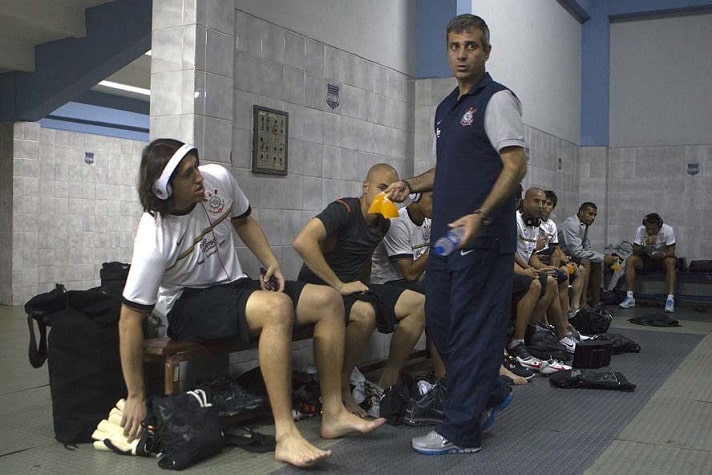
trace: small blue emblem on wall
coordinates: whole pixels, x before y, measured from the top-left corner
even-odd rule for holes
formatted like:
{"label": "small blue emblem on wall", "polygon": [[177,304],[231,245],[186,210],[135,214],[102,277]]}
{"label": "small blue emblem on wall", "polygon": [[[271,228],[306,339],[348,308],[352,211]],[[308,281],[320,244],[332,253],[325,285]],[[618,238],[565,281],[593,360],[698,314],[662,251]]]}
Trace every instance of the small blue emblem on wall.
{"label": "small blue emblem on wall", "polygon": [[340,98],[339,94],[340,90],[340,86],[336,84],[332,83],[327,83],[327,91],[326,102],[332,110],[338,107],[340,103]]}
{"label": "small blue emblem on wall", "polygon": [[687,168],[687,173],[692,176],[693,176],[697,175],[700,171],[700,167],[699,163],[688,163]]}

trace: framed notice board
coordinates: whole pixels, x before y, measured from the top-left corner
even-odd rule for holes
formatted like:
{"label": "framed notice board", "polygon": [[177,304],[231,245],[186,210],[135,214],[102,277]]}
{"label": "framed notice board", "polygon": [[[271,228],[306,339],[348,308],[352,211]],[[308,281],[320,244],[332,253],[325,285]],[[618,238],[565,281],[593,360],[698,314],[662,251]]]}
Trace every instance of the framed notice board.
{"label": "framed notice board", "polygon": [[259,173],[279,175],[287,175],[288,151],[288,113],[260,106],[253,105],[253,145],[252,168],[253,173]]}

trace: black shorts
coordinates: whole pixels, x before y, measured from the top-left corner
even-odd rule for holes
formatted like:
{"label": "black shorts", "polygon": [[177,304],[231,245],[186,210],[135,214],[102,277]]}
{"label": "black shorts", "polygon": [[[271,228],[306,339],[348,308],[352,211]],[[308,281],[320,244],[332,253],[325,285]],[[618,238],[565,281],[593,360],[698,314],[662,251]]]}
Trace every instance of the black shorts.
{"label": "black shorts", "polygon": [[414,291],[425,295],[426,293],[424,282],[419,280],[410,282],[403,279],[389,281],[382,285],[390,285],[405,289]]}
{"label": "black shorts", "polygon": [[554,275],[553,276],[559,284],[565,282],[569,281],[569,277],[568,273],[560,269],[555,269]]}
{"label": "black shorts", "polygon": [[531,277],[515,273],[513,282],[512,295],[513,300],[518,300],[527,293],[531,285],[533,278]]}
{"label": "black shorts", "polygon": [[[189,341],[200,341],[227,338],[235,338],[242,344],[246,345],[251,341],[245,313],[246,305],[251,294],[261,288],[258,280],[245,278],[231,283],[202,289],[192,288],[185,288],[182,294],[168,315],[168,337]],[[305,284],[300,282],[286,281],[284,293],[289,296],[296,308],[300,296]]]}
{"label": "black shorts", "polygon": [[547,282],[549,274],[543,272],[538,274],[538,280],[540,281],[541,285],[540,298],[543,297],[546,292]]}
{"label": "black shorts", "polygon": [[395,306],[400,296],[406,289],[395,285],[377,284],[370,284],[368,292],[352,294],[343,297],[347,325],[352,307],[356,301],[364,301],[372,304],[374,308],[376,319],[376,327],[380,333],[391,333],[395,330],[397,323],[397,319],[395,313]]}
{"label": "black shorts", "polygon": [[665,259],[654,259],[647,255],[643,255],[639,257],[641,257],[643,264],[642,272],[650,272],[665,271]]}

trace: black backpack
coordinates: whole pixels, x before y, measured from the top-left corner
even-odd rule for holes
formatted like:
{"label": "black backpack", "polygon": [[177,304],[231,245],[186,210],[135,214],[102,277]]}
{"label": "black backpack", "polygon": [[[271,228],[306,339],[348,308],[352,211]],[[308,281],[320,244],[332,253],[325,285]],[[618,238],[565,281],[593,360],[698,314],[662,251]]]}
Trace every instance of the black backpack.
{"label": "black backpack", "polygon": [[574,317],[569,319],[569,323],[581,333],[588,335],[603,333],[607,332],[613,319],[612,314],[606,309],[604,304],[600,304],[595,306],[579,310]]}
{"label": "black backpack", "polygon": [[205,393],[201,389],[177,395],[153,397],[151,407],[153,416],[156,420],[160,445],[160,453],[158,457],[158,465],[165,469],[181,470],[219,453],[225,448],[217,409],[208,403]]}
{"label": "black backpack", "polygon": [[636,385],[629,382],[621,372],[613,371],[600,371],[589,369],[574,369],[556,372],[549,377],[550,385],[561,388],[570,389],[574,388],[591,389],[604,389],[631,392],[635,390]]}
{"label": "black backpack", "polygon": [[616,355],[629,352],[634,353],[639,353],[641,350],[641,346],[631,339],[621,334],[615,333],[603,333],[592,336],[592,340],[601,341],[610,341],[612,344],[612,354]]}
{"label": "black backpack", "polygon": [[[66,445],[92,441],[91,435],[100,420],[105,419],[118,400],[126,395],[119,353],[118,323],[121,303],[120,298],[110,295],[98,288],[81,291],[66,291],[63,285],[58,284],[53,291],[35,296],[25,305],[30,333],[29,359],[33,367],[38,368],[48,361],[55,438]],[[40,337],[39,345],[35,337],[34,324],[38,326]]]}
{"label": "black backpack", "polygon": [[530,354],[536,358],[543,360],[556,359],[556,360],[565,361],[570,358],[564,346],[559,341],[556,331],[551,327],[539,322],[527,325],[525,336],[525,345]]}
{"label": "black backpack", "polygon": [[412,395],[418,394],[415,380],[411,376],[406,373],[402,373],[397,383],[385,389],[382,397],[380,401],[379,416],[385,418],[387,423],[393,425],[401,425],[404,420],[406,407]]}

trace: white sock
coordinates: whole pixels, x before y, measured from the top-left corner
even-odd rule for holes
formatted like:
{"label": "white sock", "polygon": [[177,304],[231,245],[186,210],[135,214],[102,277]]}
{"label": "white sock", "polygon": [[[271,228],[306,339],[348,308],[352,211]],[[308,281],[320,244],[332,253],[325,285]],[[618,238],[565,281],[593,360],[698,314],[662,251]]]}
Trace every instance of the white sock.
{"label": "white sock", "polygon": [[525,343],[523,339],[512,339],[508,345],[506,346],[510,349],[513,348],[519,344],[521,343],[521,344]]}
{"label": "white sock", "polygon": [[632,298],[630,299],[634,298],[634,294],[633,291],[627,291],[627,298]]}
{"label": "white sock", "polygon": [[674,302],[674,295],[672,294],[668,294],[667,297],[667,299],[673,300]]}

